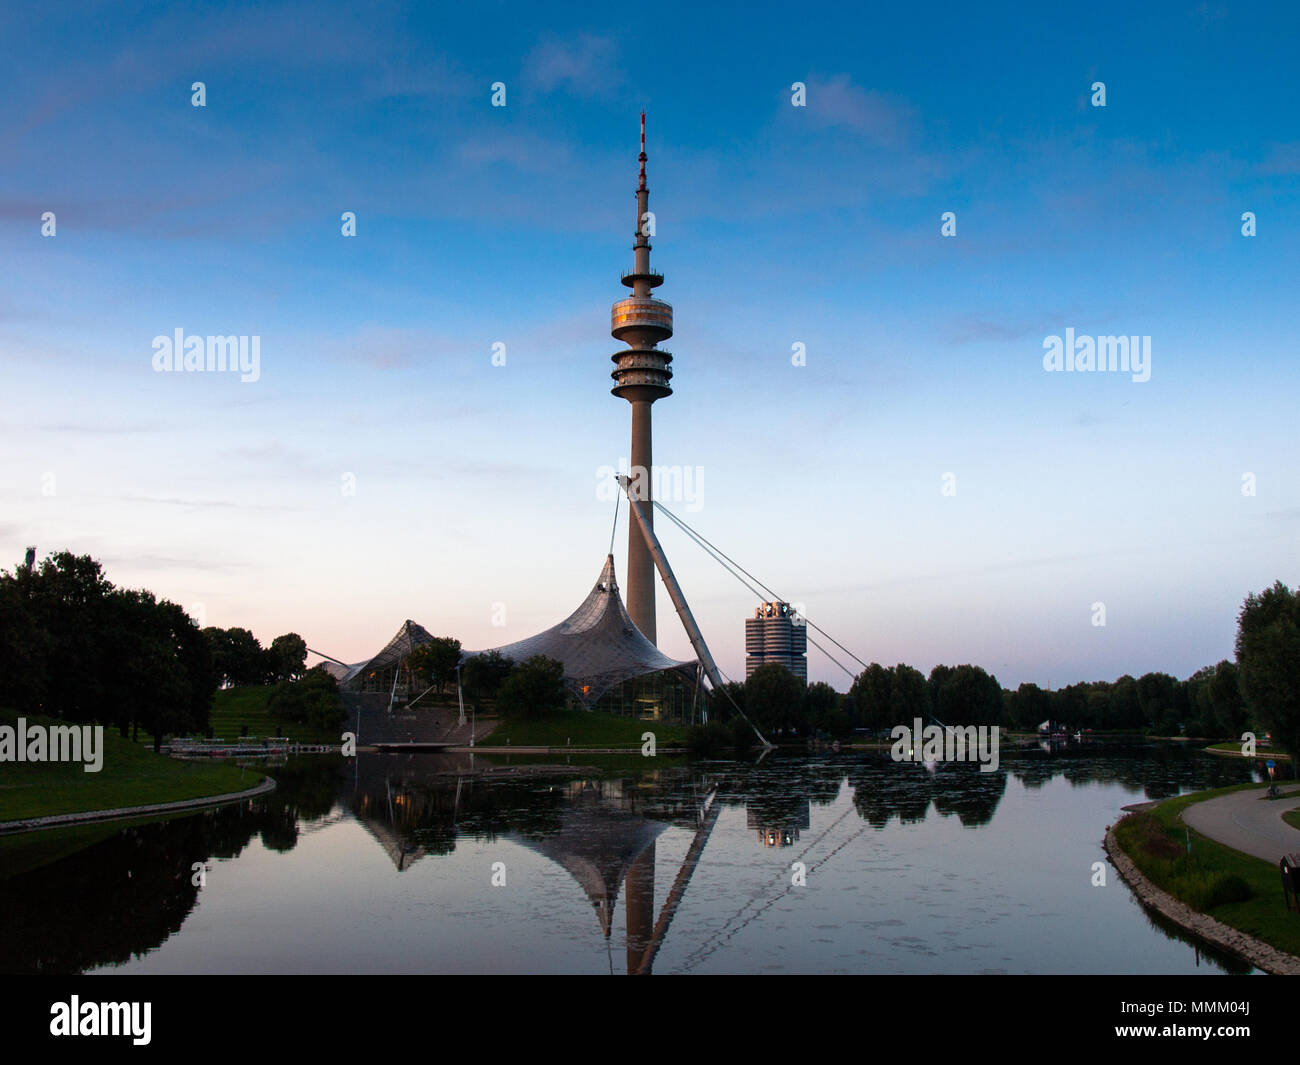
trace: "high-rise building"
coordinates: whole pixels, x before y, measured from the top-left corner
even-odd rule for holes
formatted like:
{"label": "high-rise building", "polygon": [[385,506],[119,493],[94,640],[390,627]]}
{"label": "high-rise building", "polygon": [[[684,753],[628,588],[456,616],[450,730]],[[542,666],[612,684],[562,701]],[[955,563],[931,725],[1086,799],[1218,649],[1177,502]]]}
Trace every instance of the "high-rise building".
{"label": "high-rise building", "polygon": [[[652,291],[664,282],[662,274],[652,271],[649,259],[653,222],[649,210],[646,178],[645,113],[641,113],[641,144],[633,270],[622,275],[622,282],[633,294],[614,303],[611,310],[611,335],[628,347],[612,356],[614,364],[612,394],[628,401],[632,408],[632,422],[629,478],[635,498],[644,503],[646,521],[652,525],[653,509],[651,505],[652,437],[651,407],[655,401],[671,394],[671,353],[657,349],[657,344],[673,335],[673,313],[671,305],[652,296]],[[627,612],[636,626],[651,643],[656,642],[654,561],[644,538],[635,521],[628,521]]]}
{"label": "high-rise building", "polygon": [[807,633],[805,625],[788,603],[779,601],[760,603],[752,617],[745,620],[746,680],[761,666],[774,663],[784,666],[806,683],[807,677],[807,661],[806,657]]}

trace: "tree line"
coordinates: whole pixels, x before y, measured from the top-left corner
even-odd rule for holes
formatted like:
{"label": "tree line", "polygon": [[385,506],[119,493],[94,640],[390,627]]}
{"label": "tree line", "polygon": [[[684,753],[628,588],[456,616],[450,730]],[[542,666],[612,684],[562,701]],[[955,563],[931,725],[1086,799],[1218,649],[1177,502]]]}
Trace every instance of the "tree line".
{"label": "tree line", "polygon": [[937,665],[927,675],[903,662],[889,667],[873,662],[854,678],[847,696],[820,682],[807,686],[781,665],[762,665],[743,683],[731,682],[711,700],[711,719],[726,723],[740,709],[766,734],[805,736],[821,733],[843,737],[857,730],[882,732],[917,719],[949,725],[986,725],[1031,732],[1044,722],[1059,723],[1073,730],[1150,732],[1154,734],[1239,739],[1245,731],[1271,732],[1277,745],[1293,754],[1300,753],[1300,595],[1278,580],[1269,590],[1247,596],[1239,613],[1234,660],[1223,660],[1182,680],[1161,671],[1111,681],[1078,682],[1053,691],[1030,682],[1005,690],[994,675],[975,665]]}
{"label": "tree line", "polygon": [[[164,735],[207,732],[214,691],[226,685],[277,684],[272,700],[293,719],[332,722],[338,703],[337,683],[322,669],[305,670],[306,643],[297,633],[286,633],[264,648],[248,629],[200,628],[183,608],[146,590],[116,588],[94,558],[61,552],[0,574],[0,707],[82,723],[114,724],[126,735],[143,727],[158,740]],[[1158,734],[1237,739],[1246,730],[1273,733],[1276,744],[1300,755],[1300,595],[1281,582],[1246,598],[1238,616],[1234,661],[1223,660],[1182,680],[1161,672],[1070,685],[1053,691],[1025,682],[1013,691],[1001,687],[995,676],[972,664],[937,666],[926,676],[912,666],[871,664],[856,676],[847,695],[822,682],[806,685],[782,666],[764,665],[742,683],[730,682],[712,696],[710,717],[721,726],[743,714],[767,734],[848,736],[856,729],[884,731],[918,717],[951,725],[996,725],[1030,731],[1046,720],[1074,729],[1149,731]],[[517,664],[493,650],[463,661],[460,640],[442,636],[414,650],[406,662],[415,676],[441,691],[457,677],[471,701],[491,700],[506,715],[535,716],[566,705],[562,663],[539,655]]]}
{"label": "tree line", "polygon": [[107,579],[98,560],[64,551],[0,573],[0,705],[21,713],[56,717],[70,722],[107,724],[134,738],[143,727],[159,746],[163,735],[207,732],[214,692],[226,684],[288,682],[303,677],[307,645],[298,634],[284,634],[265,649],[247,629],[200,628],[182,607],[145,590],[119,588]]}

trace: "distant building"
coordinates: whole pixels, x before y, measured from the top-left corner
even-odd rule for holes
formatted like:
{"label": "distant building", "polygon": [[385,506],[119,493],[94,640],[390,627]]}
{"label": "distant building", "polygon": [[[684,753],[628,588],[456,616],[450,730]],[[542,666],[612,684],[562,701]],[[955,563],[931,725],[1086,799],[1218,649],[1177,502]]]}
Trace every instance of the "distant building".
{"label": "distant building", "polygon": [[807,677],[806,643],[807,637],[805,625],[788,603],[777,601],[762,603],[745,623],[746,679],[759,667],[773,663],[784,666],[806,683]]}

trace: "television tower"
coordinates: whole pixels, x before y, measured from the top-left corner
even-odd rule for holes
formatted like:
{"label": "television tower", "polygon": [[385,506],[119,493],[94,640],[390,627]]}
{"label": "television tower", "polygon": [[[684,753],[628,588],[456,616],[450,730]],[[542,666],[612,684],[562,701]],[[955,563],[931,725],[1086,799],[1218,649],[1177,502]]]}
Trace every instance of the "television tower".
{"label": "television tower", "polygon": [[[645,112],[641,112],[641,144],[633,270],[622,275],[622,282],[633,294],[614,303],[611,310],[611,335],[629,346],[611,357],[616,367],[610,376],[617,382],[611,393],[627,400],[633,409],[629,475],[636,500],[645,503],[644,516],[652,526],[653,512],[651,502],[652,438],[651,406],[657,400],[671,394],[671,353],[657,349],[657,344],[673,335],[673,313],[671,305],[650,295],[664,280],[663,275],[651,270],[649,259],[652,224],[648,209],[648,190],[646,182]],[[629,521],[626,607],[632,620],[647,640],[656,643],[654,564],[648,545],[636,522]]]}

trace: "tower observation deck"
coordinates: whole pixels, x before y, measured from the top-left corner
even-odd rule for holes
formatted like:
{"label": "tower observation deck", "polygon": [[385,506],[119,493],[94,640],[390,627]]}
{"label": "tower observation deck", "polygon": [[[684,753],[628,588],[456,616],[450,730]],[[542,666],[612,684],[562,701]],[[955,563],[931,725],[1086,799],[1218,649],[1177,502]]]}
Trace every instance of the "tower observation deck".
{"label": "tower observation deck", "polygon": [[[632,406],[632,430],[629,473],[636,499],[646,503],[646,516],[652,520],[651,495],[652,443],[651,404],[671,394],[672,355],[656,346],[673,335],[673,311],[670,304],[651,295],[665,278],[650,267],[650,233],[645,143],[645,113],[641,113],[641,144],[633,270],[622,275],[622,283],[632,290],[631,295],[615,302],[611,309],[611,336],[628,346],[610,357],[614,363],[612,394],[628,401]],[[635,523],[629,522],[627,610],[635,625],[652,644],[656,641],[654,562],[647,546]]]}

